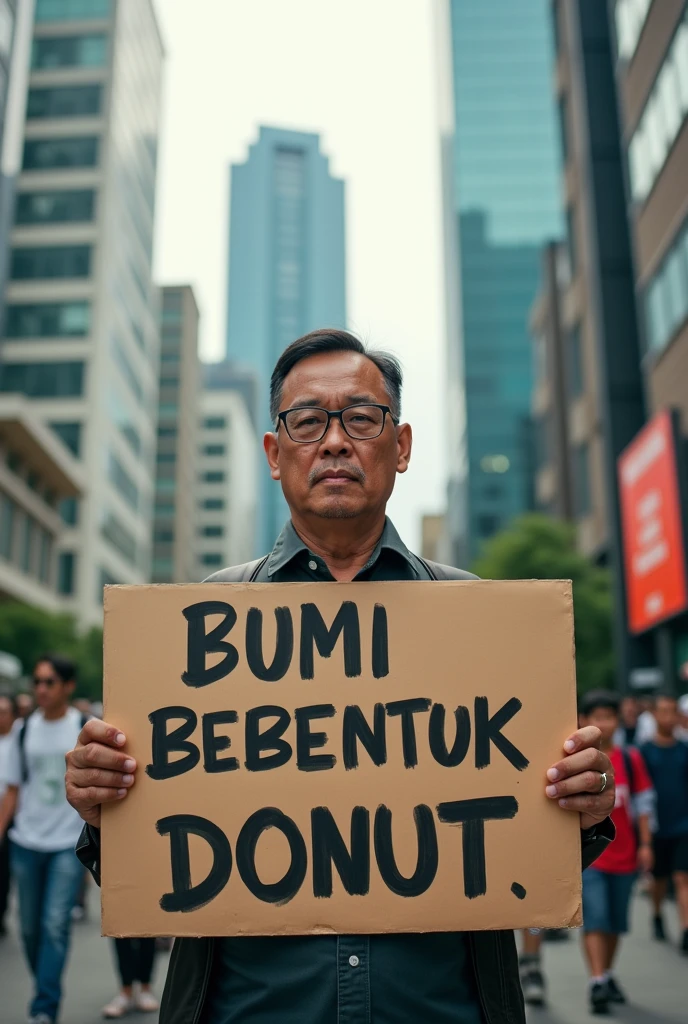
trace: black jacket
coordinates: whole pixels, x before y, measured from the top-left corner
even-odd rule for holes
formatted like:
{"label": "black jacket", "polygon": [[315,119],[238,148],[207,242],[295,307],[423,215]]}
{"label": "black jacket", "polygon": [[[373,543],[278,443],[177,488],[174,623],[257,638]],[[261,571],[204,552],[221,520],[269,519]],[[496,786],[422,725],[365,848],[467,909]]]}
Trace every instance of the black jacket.
{"label": "black jacket", "polygon": [[[477,992],[485,1024],[525,1024],[525,1013],[519,978],[518,959],[513,931],[480,931],[464,933],[476,984]],[[180,938],[175,941],[168,972],[159,1020],[161,1024],[199,1024],[210,979],[216,939],[206,938]],[[610,820],[582,835],[582,868],[591,864],[615,835]],[[268,559],[264,558],[243,566],[233,567],[214,574],[207,582],[239,582],[266,578]],[[86,825],[77,846],[77,854],[99,883],[100,854],[98,832]],[[474,579],[471,574],[410,556],[418,562],[423,576],[438,579]]]}

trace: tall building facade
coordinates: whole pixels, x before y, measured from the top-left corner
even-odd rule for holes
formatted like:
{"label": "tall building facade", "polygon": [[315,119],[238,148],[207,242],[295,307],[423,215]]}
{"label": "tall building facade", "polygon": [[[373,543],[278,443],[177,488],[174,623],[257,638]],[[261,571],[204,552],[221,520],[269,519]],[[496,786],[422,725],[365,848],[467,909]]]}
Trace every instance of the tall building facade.
{"label": "tall building facade", "polygon": [[528,318],[539,281],[542,243],[561,234],[562,225],[556,116],[551,96],[552,54],[551,24],[546,0],[480,0],[450,0],[450,31],[453,79],[454,137],[454,215],[458,234],[459,284],[458,319],[460,336],[449,343],[461,346],[461,358],[449,353],[449,391],[465,394],[465,433],[453,435],[464,452],[451,456],[462,479],[454,479],[448,500],[463,504],[463,509],[448,509],[454,525],[453,559],[464,563],[476,555],[483,543],[531,505],[533,478],[530,403],[533,378]]}
{"label": "tall building facade", "polygon": [[[254,370],[260,398],[259,431],[274,429],[269,417],[268,396],[270,374],[278,356],[291,341],[316,327],[346,327],[344,183],[331,175],[328,160],[321,152],[318,135],[261,126],[258,141],[251,145],[246,162],[232,166],[230,226],[227,357]],[[263,459],[259,467],[260,492],[257,552],[270,550],[289,513],[278,485],[270,477]]]}
{"label": "tall building facade", "polygon": [[246,375],[234,370],[227,362],[204,365],[203,371],[204,385],[201,398],[197,468],[197,497],[195,554],[197,561],[196,578],[200,580],[221,568],[242,563],[252,559],[256,544],[258,488],[258,458],[261,448],[251,414],[251,397],[246,385]]}
{"label": "tall building facade", "polygon": [[196,527],[198,433],[201,381],[198,351],[199,313],[193,290],[189,285],[163,287],[162,292],[160,369],[158,404],[156,468],[153,530],[152,581],[158,583],[176,583],[193,582],[196,578],[195,537]]}
{"label": "tall building facade", "polygon": [[0,392],[25,394],[37,414],[83,464],[87,487],[82,499],[62,506],[67,527],[59,554],[64,607],[75,612],[83,624],[101,619],[102,589],[107,582],[146,582],[150,573],[159,349],[158,296],[151,277],[158,127],[163,50],[151,0],[36,0],[22,167],[17,182],[0,375]]}
{"label": "tall building facade", "polygon": [[[646,528],[641,541],[650,538],[633,559],[629,554],[636,542],[633,537],[625,536],[625,569],[630,592],[627,621],[629,629],[638,629],[638,617],[646,628],[639,639],[655,645],[656,666],[660,670],[663,688],[688,691],[688,463],[685,458],[688,448],[688,4],[685,0],[619,0],[609,7],[617,30],[616,70],[620,103],[622,145],[628,164],[628,209],[634,252],[635,291],[640,317],[640,354],[647,418],[653,422],[634,446],[643,457],[661,434],[661,417],[670,412],[675,425],[677,457],[664,475],[678,477],[674,511],[668,493],[662,509],[651,511],[640,490],[638,501],[622,490],[622,512],[626,526],[640,517]],[[665,582],[671,572],[676,586],[683,589],[684,601],[669,603]],[[667,542],[667,516],[674,514],[680,526],[673,544]],[[656,480],[658,466],[655,462],[648,479]]]}

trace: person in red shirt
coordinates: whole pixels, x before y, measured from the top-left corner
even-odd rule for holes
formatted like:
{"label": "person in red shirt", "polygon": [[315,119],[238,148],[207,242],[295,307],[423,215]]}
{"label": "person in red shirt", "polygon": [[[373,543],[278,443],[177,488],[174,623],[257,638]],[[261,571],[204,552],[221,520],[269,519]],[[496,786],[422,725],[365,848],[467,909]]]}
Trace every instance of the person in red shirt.
{"label": "person in red shirt", "polygon": [[612,1002],[623,1003],[626,999],[612,972],[613,963],[618,954],[621,936],[628,931],[628,911],[634,882],[639,871],[645,873],[652,870],[653,862],[651,822],[654,806],[654,790],[641,754],[633,747],[622,748],[614,745],[613,738],[619,724],[619,697],[612,692],[594,691],[585,695],[581,710],[584,724],[596,726],[601,732],[601,749],[607,753],[611,761],[616,781],[616,802],[611,817],[616,829],[616,837],[592,866],[583,872],[583,913],[584,951],[590,974],[590,1003],[593,1014],[607,1014]]}

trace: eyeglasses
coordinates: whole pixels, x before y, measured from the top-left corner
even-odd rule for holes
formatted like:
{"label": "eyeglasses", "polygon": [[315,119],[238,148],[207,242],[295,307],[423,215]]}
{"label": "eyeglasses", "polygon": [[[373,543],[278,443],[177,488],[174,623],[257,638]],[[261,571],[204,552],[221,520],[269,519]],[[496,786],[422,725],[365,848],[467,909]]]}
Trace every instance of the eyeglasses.
{"label": "eyeglasses", "polygon": [[56,684],[59,680],[53,676],[47,677],[33,676],[33,683],[34,687],[38,687],[42,684],[51,687]]}
{"label": "eyeglasses", "polygon": [[323,408],[306,406],[293,408],[279,413],[277,427],[282,422],[290,439],[297,443],[312,443],[321,441],[327,433],[332,419],[338,419],[347,435],[353,439],[360,440],[374,439],[382,434],[387,413],[395,425],[399,422],[393,415],[389,406],[377,404],[356,404],[337,411],[330,411]]}

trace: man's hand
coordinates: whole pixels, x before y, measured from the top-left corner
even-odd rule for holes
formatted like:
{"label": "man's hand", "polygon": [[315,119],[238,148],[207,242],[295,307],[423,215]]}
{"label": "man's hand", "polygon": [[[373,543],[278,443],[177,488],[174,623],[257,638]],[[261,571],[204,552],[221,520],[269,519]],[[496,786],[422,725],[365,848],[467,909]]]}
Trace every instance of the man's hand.
{"label": "man's hand", "polygon": [[101,804],[108,802],[115,802],[125,798],[129,789],[135,781],[136,761],[122,750],[126,740],[124,734],[116,728],[96,719],[91,719],[84,725],[74,749],[65,755],[67,769],[65,778],[67,799],[87,823],[95,827],[100,827]]}
{"label": "man's hand", "polygon": [[[608,756],[599,749],[601,734],[599,729],[593,726],[587,726],[574,733],[564,744],[565,757],[550,768],[546,774],[549,783],[545,791],[548,798],[558,800],[560,808],[580,813],[580,829],[588,829],[604,820],[612,811],[615,801],[615,783],[613,769]],[[606,787],[600,792],[603,782],[602,773],[606,774]]]}

